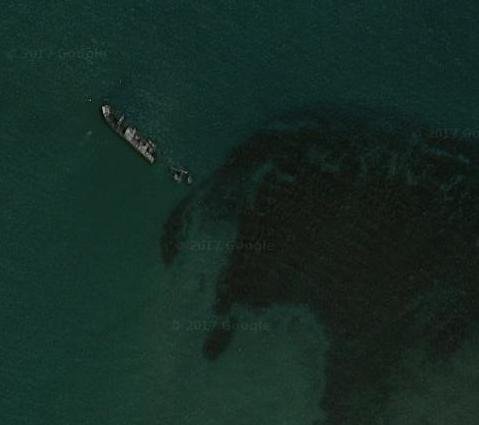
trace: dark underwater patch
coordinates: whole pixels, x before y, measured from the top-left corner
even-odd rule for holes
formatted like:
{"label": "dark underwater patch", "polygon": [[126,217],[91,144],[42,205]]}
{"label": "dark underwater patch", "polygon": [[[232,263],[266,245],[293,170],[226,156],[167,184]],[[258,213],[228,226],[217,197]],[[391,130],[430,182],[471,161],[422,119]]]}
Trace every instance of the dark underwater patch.
{"label": "dark underwater patch", "polygon": [[205,357],[209,360],[216,360],[219,355],[226,349],[231,341],[233,333],[234,326],[236,323],[235,319],[232,318],[226,322],[218,323],[210,333],[204,342],[203,349],[203,353]]}
{"label": "dark underwater patch", "polygon": [[181,245],[184,241],[183,231],[188,221],[190,214],[191,204],[191,200],[187,197],[180,202],[174,209],[169,216],[167,221],[164,227],[164,231],[161,240],[161,249],[163,262],[167,265],[171,264],[179,252]]}
{"label": "dark underwater patch", "polygon": [[[260,131],[236,149],[198,195],[208,207],[209,220],[237,219],[239,241],[254,241],[268,245],[268,250],[237,250],[230,253],[229,262],[218,281],[214,309],[219,318],[228,317],[234,304],[263,308],[276,304],[307,304],[328,330],[332,343],[328,361],[326,393],[322,403],[331,424],[371,424],[391,391],[388,379],[397,367],[404,352],[421,346],[429,353],[431,362],[445,360],[463,344],[471,325],[477,323],[479,311],[478,275],[478,180],[479,146],[477,140],[440,137],[433,130],[391,114],[336,108],[323,108],[318,111],[304,111],[281,119]],[[233,334],[214,330],[205,343],[205,357],[214,361],[227,347]],[[195,203],[192,199],[179,207],[165,227],[163,247],[175,246],[175,238],[184,222],[178,218]],[[178,252],[165,249],[164,262],[171,263]]]}

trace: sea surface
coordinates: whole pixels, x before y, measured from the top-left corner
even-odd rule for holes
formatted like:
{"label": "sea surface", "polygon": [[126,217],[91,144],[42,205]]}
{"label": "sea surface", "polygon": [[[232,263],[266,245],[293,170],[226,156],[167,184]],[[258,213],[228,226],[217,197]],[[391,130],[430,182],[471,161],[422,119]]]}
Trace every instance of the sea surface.
{"label": "sea surface", "polygon": [[[243,308],[236,313],[246,325],[238,330],[228,354],[213,362],[206,361],[200,348],[215,319],[211,316],[216,277],[231,249],[231,230],[226,223],[201,232],[215,236],[197,241],[173,268],[166,268],[161,257],[161,238],[165,221],[181,200],[195,192],[237,145],[278,116],[319,104],[353,105],[407,114],[443,134],[479,139],[479,27],[479,2],[407,1],[300,0],[296,1],[180,0],[101,2],[90,1],[36,2],[1,0],[0,5],[0,277],[0,425],[106,425],[327,424],[327,414],[320,404],[328,343],[327,332],[311,313],[297,306],[274,306],[259,318]],[[196,183],[190,187],[174,184],[162,162],[150,167],[111,131],[100,118],[99,107],[105,98],[125,112],[130,120],[158,143],[165,157],[191,169]],[[413,390],[405,396],[419,406],[404,423],[397,404],[389,410],[387,423],[477,424],[477,409],[461,419],[447,412],[435,417],[435,407],[454,395],[438,392],[423,398]],[[446,373],[471,373],[479,357],[476,344]],[[293,333],[284,317],[301,316],[301,324]],[[445,373],[431,371],[433,383],[442,382]],[[477,388],[470,388],[471,403],[477,402]]]}

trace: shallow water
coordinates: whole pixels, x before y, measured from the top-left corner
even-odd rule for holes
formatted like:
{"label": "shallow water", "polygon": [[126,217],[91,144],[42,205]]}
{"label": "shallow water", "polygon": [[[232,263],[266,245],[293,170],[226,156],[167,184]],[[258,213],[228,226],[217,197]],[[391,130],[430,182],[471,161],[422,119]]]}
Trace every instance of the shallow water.
{"label": "shallow water", "polygon": [[[192,325],[212,321],[217,276],[229,249],[191,251],[167,270],[161,259],[161,234],[169,213],[189,192],[198,190],[237,145],[278,116],[316,104],[363,105],[415,117],[439,133],[477,134],[479,127],[477,96],[477,3],[468,0],[445,6],[432,1],[419,3],[335,1],[264,2],[200,1],[118,2],[114,6],[87,1],[49,4],[3,1],[0,20],[1,48],[0,191],[0,326],[0,423],[5,424],[170,424],[263,423],[306,424],[327,418],[319,402],[325,386],[325,352],[330,343],[323,328],[304,307],[273,307],[260,320],[271,326],[266,331],[239,331],[217,363],[205,361],[201,348],[208,331]],[[191,168],[199,184],[190,189],[174,186],[161,166],[149,167],[105,127],[98,114],[98,105],[106,97],[120,107],[174,159]],[[235,229],[225,224],[206,228],[206,235],[224,246],[235,238]],[[404,402],[399,393],[397,404],[388,408],[391,423],[398,423]],[[457,356],[456,365],[477,355],[472,342]],[[461,365],[450,371],[460,383]],[[249,313],[240,309],[238,317],[248,321]],[[432,369],[429,382],[441,383]],[[298,315],[297,326],[284,319]],[[198,235],[205,234],[199,223]]]}

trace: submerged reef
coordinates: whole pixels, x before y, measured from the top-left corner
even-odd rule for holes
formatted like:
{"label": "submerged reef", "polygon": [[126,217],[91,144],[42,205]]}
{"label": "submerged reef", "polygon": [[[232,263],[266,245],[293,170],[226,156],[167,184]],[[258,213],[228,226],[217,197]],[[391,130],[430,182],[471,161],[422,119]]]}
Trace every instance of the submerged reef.
{"label": "submerged reef", "polygon": [[[391,390],[389,378],[396,373],[404,353],[419,349],[425,351],[430,362],[445,361],[462,346],[479,318],[479,265],[477,259],[479,248],[479,140],[449,137],[396,114],[361,109],[325,107],[288,115],[266,126],[237,148],[196,195],[209,210],[202,213],[203,220],[232,220],[237,222],[237,240],[267,246],[264,250],[235,250],[229,253],[228,262],[216,284],[216,299],[213,308],[218,318],[228,318],[235,303],[257,311],[276,304],[306,304],[327,329],[331,344],[328,360],[326,392],[321,402],[330,424],[375,424]],[[188,222],[182,218],[194,208],[195,196],[179,206],[165,226],[162,245],[165,264],[172,264],[179,251],[169,248],[178,246],[177,234],[186,235]],[[212,361],[218,358],[235,335],[218,327],[206,340],[203,349],[206,358]]]}

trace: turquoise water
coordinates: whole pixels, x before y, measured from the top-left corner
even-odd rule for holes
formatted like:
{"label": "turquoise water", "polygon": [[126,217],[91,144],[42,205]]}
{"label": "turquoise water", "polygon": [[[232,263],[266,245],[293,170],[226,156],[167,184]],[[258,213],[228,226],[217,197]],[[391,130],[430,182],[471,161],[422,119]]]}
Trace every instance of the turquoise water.
{"label": "turquoise water", "polygon": [[[167,272],[161,263],[159,243],[163,224],[170,211],[191,189],[174,185],[161,166],[148,167],[102,123],[97,107],[105,97],[126,110],[132,120],[178,161],[190,167],[199,183],[210,174],[232,148],[273,116],[311,104],[330,102],[396,108],[441,128],[479,130],[477,27],[478,4],[470,0],[449,4],[434,2],[350,1],[195,1],[174,0],[110,3],[83,1],[38,3],[1,2],[0,107],[1,240],[0,245],[0,424],[177,424],[262,423],[307,424],[322,414],[310,391],[321,392],[320,376],[327,344],[310,336],[323,333],[304,312],[308,332],[296,336],[300,349],[287,342],[281,321],[284,312],[274,310],[263,320],[277,324],[275,332],[243,332],[237,341],[239,349],[219,364],[210,365],[201,361],[202,332],[189,327],[189,323],[208,320],[215,272],[222,258],[200,254]],[[203,271],[206,289],[197,297],[198,271]],[[216,239],[229,237],[229,230],[211,229]],[[251,349],[263,343],[264,350]]]}

